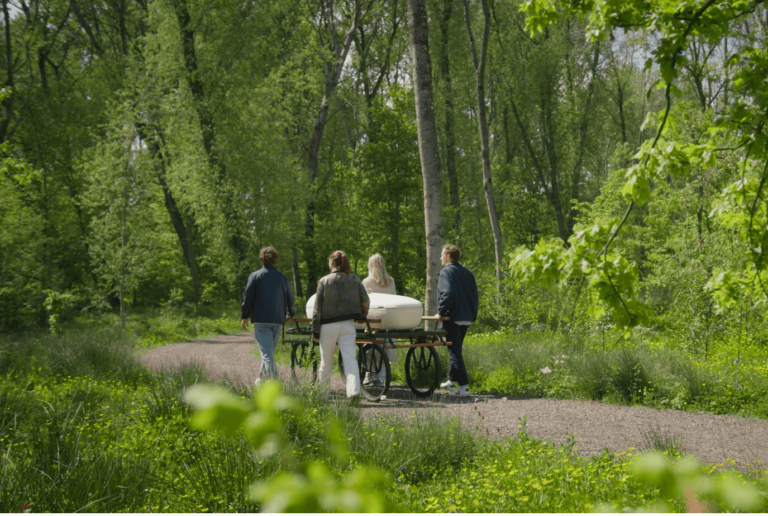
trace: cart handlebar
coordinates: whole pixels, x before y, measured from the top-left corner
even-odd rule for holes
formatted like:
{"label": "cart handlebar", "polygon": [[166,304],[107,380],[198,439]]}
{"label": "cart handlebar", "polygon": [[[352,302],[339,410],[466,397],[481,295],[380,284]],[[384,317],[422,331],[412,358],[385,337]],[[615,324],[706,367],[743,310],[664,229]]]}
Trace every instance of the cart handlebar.
{"label": "cart handlebar", "polygon": [[436,321],[440,322],[445,321],[449,321],[451,317],[443,316],[423,316],[422,315],[421,320],[426,321]]}

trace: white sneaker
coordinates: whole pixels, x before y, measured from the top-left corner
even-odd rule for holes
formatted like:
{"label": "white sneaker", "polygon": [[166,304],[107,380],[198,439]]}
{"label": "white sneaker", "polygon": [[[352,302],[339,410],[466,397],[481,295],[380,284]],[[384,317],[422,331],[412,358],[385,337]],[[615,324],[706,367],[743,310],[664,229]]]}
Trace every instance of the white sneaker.
{"label": "white sneaker", "polygon": [[374,377],[370,372],[366,372],[363,380],[362,384],[367,386],[369,385],[373,385],[375,381]]}
{"label": "white sneaker", "polygon": [[453,397],[469,397],[471,394],[468,389],[468,385],[464,385],[466,386],[460,386],[454,391],[449,392],[447,395]]}
{"label": "white sneaker", "polygon": [[451,380],[449,378],[447,381],[440,384],[441,389],[451,389],[459,386]]}
{"label": "white sneaker", "polygon": [[255,388],[258,390],[261,384],[261,378],[257,378],[255,381]]}

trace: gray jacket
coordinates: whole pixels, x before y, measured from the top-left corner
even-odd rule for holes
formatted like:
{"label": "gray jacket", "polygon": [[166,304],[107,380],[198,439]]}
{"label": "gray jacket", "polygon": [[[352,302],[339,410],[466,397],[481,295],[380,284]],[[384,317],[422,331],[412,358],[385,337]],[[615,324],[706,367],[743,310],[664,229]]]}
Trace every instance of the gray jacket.
{"label": "gray jacket", "polygon": [[368,312],[370,301],[365,289],[358,277],[353,274],[343,274],[340,269],[334,269],[331,273],[320,280],[318,284],[312,319],[312,326],[313,332],[318,333],[322,324],[366,318]]}

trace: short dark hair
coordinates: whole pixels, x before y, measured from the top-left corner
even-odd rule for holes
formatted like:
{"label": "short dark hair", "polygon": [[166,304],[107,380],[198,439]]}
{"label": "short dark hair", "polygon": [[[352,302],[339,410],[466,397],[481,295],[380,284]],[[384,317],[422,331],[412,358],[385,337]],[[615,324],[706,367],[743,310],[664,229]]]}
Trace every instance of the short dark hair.
{"label": "short dark hair", "polygon": [[446,244],[442,248],[449,256],[454,261],[460,259],[461,252],[459,248],[455,245],[450,244]]}
{"label": "short dark hair", "polygon": [[344,274],[348,274],[350,270],[350,266],[348,258],[343,251],[334,251],[329,257],[329,261],[331,261],[334,267],[341,269]]}
{"label": "short dark hair", "polygon": [[273,265],[277,262],[278,258],[278,254],[275,248],[270,246],[260,249],[259,258],[260,262],[264,265]]}

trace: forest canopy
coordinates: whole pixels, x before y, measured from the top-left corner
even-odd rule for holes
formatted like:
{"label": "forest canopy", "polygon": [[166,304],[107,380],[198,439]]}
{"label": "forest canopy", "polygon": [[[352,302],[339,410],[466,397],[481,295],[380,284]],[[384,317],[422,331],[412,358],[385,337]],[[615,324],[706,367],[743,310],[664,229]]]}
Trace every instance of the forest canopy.
{"label": "forest canopy", "polygon": [[[424,299],[427,280],[424,192],[413,85],[408,2],[397,0],[278,2],[200,0],[2,0],[0,224],[0,330],[13,331],[45,323],[55,299],[74,313],[134,307],[214,303],[238,298],[263,246],[273,245],[299,299],[311,296],[333,250],[344,249],[356,274],[364,276],[368,256],[381,252],[401,294]],[[752,341],[761,343],[768,279],[764,254],[768,229],[766,146],[768,12],[761,2],[683,1],[584,2],[469,0],[427,0],[428,40],[441,178],[442,240],[461,246],[463,262],[476,272],[482,292],[481,323],[490,327],[607,330],[623,334],[638,328],[659,328],[698,349],[753,327]]]}

